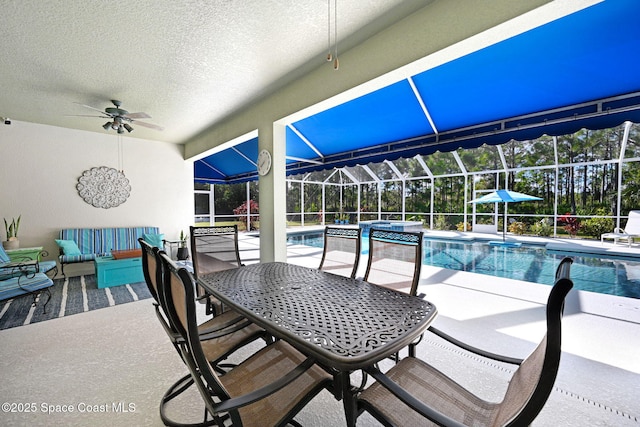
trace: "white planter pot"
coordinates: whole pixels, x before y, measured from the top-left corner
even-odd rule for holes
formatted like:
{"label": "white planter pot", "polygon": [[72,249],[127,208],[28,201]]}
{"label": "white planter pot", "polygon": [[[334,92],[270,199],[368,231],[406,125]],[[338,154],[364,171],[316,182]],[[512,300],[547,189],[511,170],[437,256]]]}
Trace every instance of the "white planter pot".
{"label": "white planter pot", "polygon": [[14,237],[13,237],[6,241],[3,241],[2,244],[5,250],[19,249],[19,239]]}

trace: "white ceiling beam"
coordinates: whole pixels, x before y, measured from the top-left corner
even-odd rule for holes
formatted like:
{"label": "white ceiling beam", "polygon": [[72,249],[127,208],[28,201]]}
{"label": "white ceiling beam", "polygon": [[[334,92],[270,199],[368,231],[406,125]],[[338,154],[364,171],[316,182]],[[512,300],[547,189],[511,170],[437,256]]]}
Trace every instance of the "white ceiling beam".
{"label": "white ceiling beam", "polygon": [[410,77],[407,79],[418,102],[423,112],[434,132],[437,136],[438,131],[436,126],[427,108],[421,95],[416,87],[412,77]]}
{"label": "white ceiling beam", "polygon": [[396,175],[400,180],[404,181],[406,177],[402,174],[393,162],[389,160],[385,160],[384,163],[386,163]]}
{"label": "white ceiling beam", "polygon": [[288,160],[292,160],[298,162],[303,162],[320,165],[324,164],[324,163],[320,161],[302,158],[290,156],[286,156],[287,161]]}
{"label": "white ceiling beam", "polygon": [[361,166],[366,173],[370,175],[375,182],[379,182],[381,181],[379,177],[366,165],[361,165]]}
{"label": "white ceiling beam", "polygon": [[341,168],[340,171],[343,174],[349,178],[353,183],[358,184],[361,182],[352,174],[345,168]]}
{"label": "white ceiling beam", "polygon": [[237,149],[236,147],[231,147],[231,149],[246,160],[252,164],[257,167],[257,163],[255,162],[251,159],[238,150]]}
{"label": "white ceiling beam", "polygon": [[221,175],[225,177],[227,177],[227,175],[222,172],[221,171],[210,164],[203,160],[200,160],[205,166],[213,170]]}
{"label": "white ceiling beam", "polygon": [[288,126],[304,143],[316,153],[319,157],[323,158],[324,156],[317,148],[317,147],[308,140],[293,124],[289,124]]}
{"label": "white ceiling beam", "polygon": [[426,173],[429,178],[433,179],[434,177],[433,173],[432,173],[424,160],[421,155],[420,156],[419,154],[414,157],[415,158]]}
{"label": "white ceiling beam", "polygon": [[460,157],[456,151],[452,151],[451,154],[452,154],[462,173],[462,174],[466,176],[468,173],[468,172],[465,166]]}

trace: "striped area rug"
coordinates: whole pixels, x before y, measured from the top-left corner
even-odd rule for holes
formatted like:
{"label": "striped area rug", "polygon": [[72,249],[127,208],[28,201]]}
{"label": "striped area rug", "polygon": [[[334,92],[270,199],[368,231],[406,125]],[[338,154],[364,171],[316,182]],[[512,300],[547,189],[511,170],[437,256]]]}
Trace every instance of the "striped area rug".
{"label": "striped area rug", "polygon": [[53,286],[49,288],[52,296],[45,309],[45,304],[49,295],[43,290],[37,295],[34,306],[34,295],[24,295],[0,302],[0,330],[20,326],[93,310],[145,299],[151,297],[146,284],[142,282],[100,289],[96,285],[95,275],[86,275],[63,279],[55,279]]}

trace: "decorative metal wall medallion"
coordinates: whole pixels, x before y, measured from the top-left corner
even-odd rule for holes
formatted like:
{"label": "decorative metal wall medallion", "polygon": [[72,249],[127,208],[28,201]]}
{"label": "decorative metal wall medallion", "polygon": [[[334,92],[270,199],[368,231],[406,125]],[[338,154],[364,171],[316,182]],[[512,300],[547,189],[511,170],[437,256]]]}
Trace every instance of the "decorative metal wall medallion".
{"label": "decorative metal wall medallion", "polygon": [[125,176],[123,172],[104,166],[92,168],[83,172],[82,176],[78,177],[78,183],[76,187],[80,196],[87,203],[95,207],[107,209],[118,206],[126,201],[130,194],[131,188],[129,181]]}

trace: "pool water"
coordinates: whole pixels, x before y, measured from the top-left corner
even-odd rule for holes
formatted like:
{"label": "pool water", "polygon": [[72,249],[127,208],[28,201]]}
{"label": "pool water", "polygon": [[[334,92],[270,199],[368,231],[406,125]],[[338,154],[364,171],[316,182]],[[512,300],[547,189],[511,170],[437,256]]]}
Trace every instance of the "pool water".
{"label": "pool water", "polygon": [[[423,265],[427,265],[456,270],[489,275],[550,285],[554,284],[555,270],[561,259],[569,255],[575,260],[570,270],[575,289],[640,299],[640,263],[626,258],[601,258],[597,255],[571,253],[571,254],[548,250],[541,246],[530,246],[510,247],[492,246],[485,242],[464,242],[425,238],[423,245]],[[288,236],[288,243],[319,247],[323,247],[323,233],[292,234]],[[368,239],[363,237],[362,252],[365,256],[368,252]]]}

